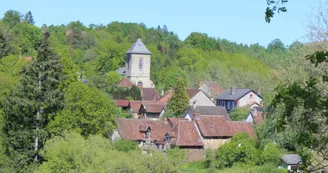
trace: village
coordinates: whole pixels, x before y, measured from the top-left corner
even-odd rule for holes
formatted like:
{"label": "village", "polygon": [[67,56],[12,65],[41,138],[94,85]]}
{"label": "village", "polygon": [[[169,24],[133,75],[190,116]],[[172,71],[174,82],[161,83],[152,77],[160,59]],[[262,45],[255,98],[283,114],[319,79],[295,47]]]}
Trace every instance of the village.
{"label": "village", "polygon": [[[263,100],[260,89],[255,90],[247,88],[243,88],[231,87],[231,89],[225,90],[218,84],[212,81],[200,81],[199,88],[188,88],[186,91],[189,97],[189,106],[185,111],[181,118],[172,117],[166,118],[163,115],[165,114],[167,103],[174,94],[174,88],[172,88],[164,94],[159,94],[150,78],[150,68],[151,53],[139,38],[126,53],[126,66],[118,70],[124,76],[116,85],[117,87],[130,88],[134,85],[140,88],[142,96],[142,100],[115,100],[117,106],[124,110],[128,111],[132,114],[132,118],[117,118],[118,124],[118,128],[112,135],[111,140],[114,141],[120,138],[136,141],[143,150],[150,148],[164,150],[171,148],[177,147],[188,150],[188,161],[199,161],[204,159],[206,149],[216,149],[228,141],[234,134],[245,132],[251,137],[256,136],[254,128],[263,121]],[[243,121],[232,121],[229,116],[229,112],[240,107],[247,107],[250,111],[245,117]]]}

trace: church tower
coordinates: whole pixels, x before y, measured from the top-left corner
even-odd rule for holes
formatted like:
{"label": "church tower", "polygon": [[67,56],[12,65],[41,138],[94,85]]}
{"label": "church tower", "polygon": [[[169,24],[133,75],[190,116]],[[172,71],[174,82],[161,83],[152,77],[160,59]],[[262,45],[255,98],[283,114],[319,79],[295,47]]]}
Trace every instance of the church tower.
{"label": "church tower", "polygon": [[140,39],[138,39],[130,48],[126,53],[126,62],[125,66],[126,70],[126,76],[137,86],[141,86],[145,88],[153,88],[155,87],[153,83],[150,79],[150,73],[151,57],[151,53]]}

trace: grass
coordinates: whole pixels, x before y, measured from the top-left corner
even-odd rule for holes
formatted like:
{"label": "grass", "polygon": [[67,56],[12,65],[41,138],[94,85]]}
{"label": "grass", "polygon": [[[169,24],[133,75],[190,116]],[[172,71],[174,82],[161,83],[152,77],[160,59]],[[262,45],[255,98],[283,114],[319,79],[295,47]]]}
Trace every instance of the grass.
{"label": "grass", "polygon": [[237,164],[234,166],[230,168],[219,169],[211,168],[207,168],[203,167],[205,166],[203,162],[190,162],[181,166],[180,171],[183,173],[287,173],[287,171],[283,169],[279,169],[275,166],[267,164],[260,166],[249,165],[241,164]]}

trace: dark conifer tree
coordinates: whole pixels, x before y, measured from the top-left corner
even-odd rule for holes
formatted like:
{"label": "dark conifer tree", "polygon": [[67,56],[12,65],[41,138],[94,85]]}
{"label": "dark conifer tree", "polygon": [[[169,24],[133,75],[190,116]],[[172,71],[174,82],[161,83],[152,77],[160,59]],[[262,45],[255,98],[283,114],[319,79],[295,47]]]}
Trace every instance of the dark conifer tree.
{"label": "dark conifer tree", "polygon": [[63,79],[62,66],[60,63],[58,55],[56,54],[50,49],[48,39],[50,33],[46,33],[38,49],[38,53],[37,58],[32,60],[32,61],[27,67],[22,70],[22,78],[19,85],[12,92],[11,96],[6,100],[4,108],[5,116],[5,125],[4,130],[8,140],[8,150],[7,154],[13,158],[14,164],[17,170],[21,169],[24,173],[24,170],[33,160],[38,161],[42,161],[42,157],[39,156],[38,152],[40,148],[42,148],[49,135],[46,129],[48,122],[53,119],[55,114],[63,109],[63,95],[59,88],[59,84]]}
{"label": "dark conifer tree", "polygon": [[25,14],[24,21],[25,22],[29,24],[35,25],[33,24],[35,23],[31,12],[32,11],[27,11],[29,12]]}

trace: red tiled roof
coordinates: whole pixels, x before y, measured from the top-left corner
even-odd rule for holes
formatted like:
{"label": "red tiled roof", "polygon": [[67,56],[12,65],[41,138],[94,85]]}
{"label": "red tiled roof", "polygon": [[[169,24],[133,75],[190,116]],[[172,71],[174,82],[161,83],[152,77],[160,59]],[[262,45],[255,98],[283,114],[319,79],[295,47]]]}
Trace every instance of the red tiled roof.
{"label": "red tiled roof", "polygon": [[128,78],[124,77],[115,85],[118,87],[130,88],[134,85],[133,84]]}
{"label": "red tiled roof", "polygon": [[216,95],[218,95],[224,92],[224,91],[219,85],[219,84],[214,81],[206,81],[211,89],[214,93]]}
{"label": "red tiled roof", "polygon": [[236,134],[237,133],[243,132],[247,132],[249,136],[255,136],[253,125],[251,122],[237,121],[231,121],[227,120],[225,116],[218,116],[200,115],[202,116],[197,116],[195,119],[198,126],[202,135],[205,137],[230,137]]}
{"label": "red tiled roof", "polygon": [[228,137],[233,136],[233,132],[230,129],[228,125],[228,123],[225,116],[214,116],[206,115],[203,115],[195,117],[195,120],[199,128],[202,135],[202,136],[207,137]]}
{"label": "red tiled roof", "polygon": [[228,121],[229,128],[230,128],[233,134],[234,135],[238,133],[245,132],[251,137],[254,137],[255,135],[253,124],[251,122],[239,121]]}
{"label": "red tiled roof", "polygon": [[187,93],[190,99],[196,95],[197,93],[201,91],[202,90],[196,89],[187,89]]}
{"label": "red tiled roof", "polygon": [[23,58],[25,59],[23,60],[27,61],[31,61],[33,59],[32,56],[27,56]]}
{"label": "red tiled roof", "polygon": [[142,102],[142,104],[144,107],[146,111],[146,112],[153,113],[158,113],[162,112],[162,110],[166,108],[166,103],[158,102]]}
{"label": "red tiled roof", "polygon": [[157,101],[159,99],[159,95],[158,91],[154,88],[141,88],[142,98],[143,101]]}
{"label": "red tiled roof", "polygon": [[116,104],[116,106],[123,107],[128,107],[129,105],[129,100],[115,100]]}
{"label": "red tiled roof", "polygon": [[163,95],[159,100],[161,102],[165,102],[166,103],[170,100],[174,93],[174,90],[171,88],[168,92]]}
{"label": "red tiled roof", "polygon": [[131,112],[136,113],[137,111],[138,113],[142,102],[143,101],[138,100],[131,100],[130,102]]}
{"label": "red tiled roof", "polygon": [[168,122],[171,123],[171,127],[172,127],[178,123],[180,121],[186,121],[184,120],[188,121],[188,119],[182,118],[168,118]]}
{"label": "red tiled roof", "polygon": [[151,130],[150,135],[151,140],[156,141],[157,141],[163,138],[165,134],[169,131],[170,127],[168,124],[164,123],[164,121],[155,121],[143,119],[133,119],[117,118],[118,124],[118,131],[122,137],[122,138],[132,140],[145,140],[145,136],[144,129],[150,127]]}
{"label": "red tiled roof", "polygon": [[201,137],[200,137],[195,125],[195,122],[191,121],[180,121],[169,131],[168,135],[171,136],[171,142],[173,145],[180,146],[204,146],[204,144],[202,141]]}

